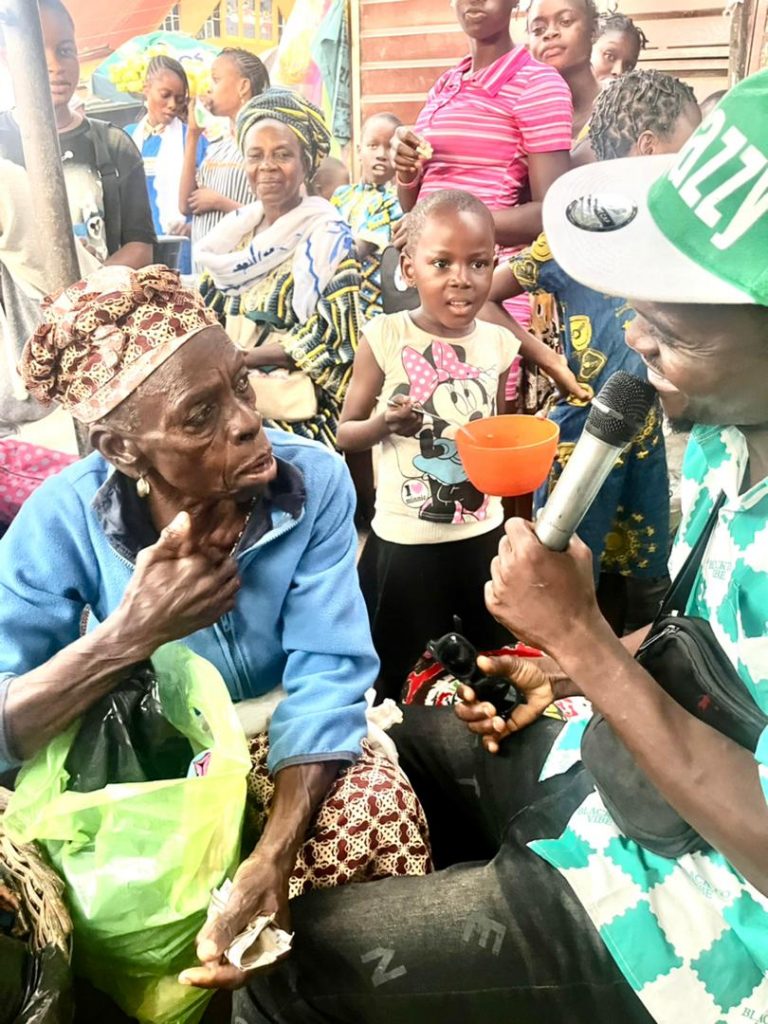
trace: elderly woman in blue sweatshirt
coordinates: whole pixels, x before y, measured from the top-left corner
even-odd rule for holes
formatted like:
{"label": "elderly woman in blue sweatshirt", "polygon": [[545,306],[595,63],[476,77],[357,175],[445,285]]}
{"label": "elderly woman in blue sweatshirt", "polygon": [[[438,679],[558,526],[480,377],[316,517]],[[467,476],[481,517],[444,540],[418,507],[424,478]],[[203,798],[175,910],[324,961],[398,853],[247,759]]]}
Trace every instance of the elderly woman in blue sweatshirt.
{"label": "elderly woman in blue sweatshirt", "polygon": [[[270,725],[268,767],[275,780],[271,813],[258,844],[234,877],[234,892],[223,915],[198,936],[200,966],[182,980],[212,987],[240,983],[237,970],[222,959],[227,943],[258,913],[275,913],[286,926],[289,883],[309,825],[343,766],[358,759],[366,732],[365,695],[378,671],[355,569],[354,493],[343,461],[326,447],[279,431],[263,431],[243,357],[196,294],[181,287],[177,273],[157,265],[137,272],[120,267],[103,268],[44,304],[44,322],[25,348],[21,369],[27,387],[40,401],[56,400],[89,427],[94,453],[47,482],[27,502],[0,546],[0,770],[26,759],[117,684],[124,672],[165,642],[179,640],[217,666],[235,701],[285,688]],[[81,637],[80,623],[86,606],[99,624]]]}

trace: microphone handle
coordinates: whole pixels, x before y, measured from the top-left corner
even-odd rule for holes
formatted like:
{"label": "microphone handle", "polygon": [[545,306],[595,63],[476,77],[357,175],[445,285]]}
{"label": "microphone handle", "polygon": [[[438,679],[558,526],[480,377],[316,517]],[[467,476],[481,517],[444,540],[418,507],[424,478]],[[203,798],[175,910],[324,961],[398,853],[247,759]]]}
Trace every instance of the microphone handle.
{"label": "microphone handle", "polygon": [[576,445],[561,475],[535,523],[534,530],[540,542],[549,549],[555,551],[564,551],[596,496],[624,449],[600,440],[585,430]]}

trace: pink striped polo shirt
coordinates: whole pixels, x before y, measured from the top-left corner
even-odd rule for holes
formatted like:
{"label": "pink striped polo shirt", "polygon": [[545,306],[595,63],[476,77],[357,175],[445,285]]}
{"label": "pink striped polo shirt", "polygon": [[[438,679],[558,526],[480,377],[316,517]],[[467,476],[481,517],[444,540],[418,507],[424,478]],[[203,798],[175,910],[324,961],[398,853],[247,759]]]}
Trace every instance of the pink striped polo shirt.
{"label": "pink striped polo shirt", "polygon": [[[440,77],[430,91],[414,130],[430,142],[434,156],[425,164],[418,195],[421,199],[440,189],[461,189],[473,194],[493,210],[513,207],[525,199],[528,182],[528,154],[572,149],[572,96],[559,71],[534,59],[525,47],[519,46],[472,75],[470,55]],[[530,298],[525,294],[503,304],[525,328],[530,324]],[[500,261],[513,255],[520,247],[498,247],[497,252]],[[513,372],[509,378],[508,398],[513,396],[517,374]]]}
{"label": "pink striped polo shirt", "polygon": [[558,71],[535,60],[524,47],[519,46],[476,73],[470,75],[471,59],[468,55],[458,65],[441,76],[431,90],[414,129],[429,140],[434,156],[425,164],[418,197],[424,198],[438,189],[462,189],[475,195],[492,209],[510,208],[519,203],[528,181],[527,154],[571,150],[572,101],[570,91]]}

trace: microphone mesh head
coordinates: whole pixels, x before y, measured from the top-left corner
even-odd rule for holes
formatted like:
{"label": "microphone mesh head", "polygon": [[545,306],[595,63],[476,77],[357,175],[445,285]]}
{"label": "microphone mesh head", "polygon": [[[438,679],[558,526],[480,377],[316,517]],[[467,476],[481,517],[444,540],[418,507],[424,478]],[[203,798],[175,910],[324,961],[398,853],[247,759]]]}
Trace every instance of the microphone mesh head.
{"label": "microphone mesh head", "polygon": [[631,442],[643,426],[656,396],[655,389],[646,381],[624,371],[618,371],[612,374],[593,401],[585,427],[588,432],[600,440],[618,447],[623,447]]}

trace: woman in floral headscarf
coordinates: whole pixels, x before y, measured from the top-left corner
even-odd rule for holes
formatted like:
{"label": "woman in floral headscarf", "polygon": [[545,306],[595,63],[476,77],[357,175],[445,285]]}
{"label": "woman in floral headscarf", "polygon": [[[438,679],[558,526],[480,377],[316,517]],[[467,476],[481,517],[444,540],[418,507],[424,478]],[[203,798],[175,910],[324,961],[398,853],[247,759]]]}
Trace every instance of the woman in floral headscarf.
{"label": "woman in floral headscarf", "polygon": [[[0,544],[0,773],[29,758],[117,684],[127,669],[175,639],[215,664],[236,703],[259,697],[263,732],[254,729],[250,786],[257,810],[272,807],[260,839],[234,877],[234,891],[220,917],[206,925],[197,950],[205,965],[190,972],[186,980],[205,985],[231,984],[241,973],[221,958],[231,939],[260,913],[276,914],[287,925],[288,897],[316,884],[330,885],[388,874],[423,873],[429,863],[422,816],[415,797],[392,763],[368,746],[365,692],[375,679],[378,666],[355,573],[354,493],[343,462],[322,446],[262,428],[242,352],[233,345],[197,293],[182,288],[177,272],[156,265],[135,273],[124,267],[105,267],[43,304],[44,321],[24,350],[21,371],[26,388],[38,401],[56,401],[89,429],[95,452],[47,481],[28,499]],[[86,606],[99,626],[80,637],[80,623]],[[309,822],[317,827],[305,844]],[[338,851],[345,842],[349,860]]]}
{"label": "woman in floral headscarf", "polygon": [[331,136],[319,110],[299,95],[283,89],[269,89],[245,105],[238,116],[237,133],[255,202],[228,215],[196,246],[195,259],[207,270],[200,287],[206,303],[220,315],[230,336],[244,352],[258,402],[268,423],[334,447],[338,420],[358,339],[360,274],[349,226],[323,197],[303,195],[303,187],[329,152]]}

